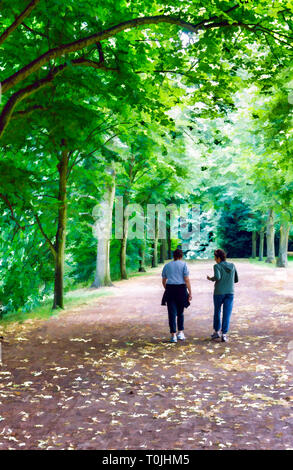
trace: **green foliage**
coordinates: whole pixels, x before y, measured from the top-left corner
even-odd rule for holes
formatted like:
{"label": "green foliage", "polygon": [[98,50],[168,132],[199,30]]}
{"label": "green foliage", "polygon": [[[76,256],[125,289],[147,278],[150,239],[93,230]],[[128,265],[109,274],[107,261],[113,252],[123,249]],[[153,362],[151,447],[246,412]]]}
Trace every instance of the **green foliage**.
{"label": "green foliage", "polygon": [[[267,207],[274,207],[279,221],[292,218],[292,105],[290,101],[292,70],[292,1],[232,2],[228,0],[201,1],[147,0],[95,2],[91,0],[40,2],[14,31],[0,45],[1,82],[5,88],[0,105],[1,146],[0,183],[1,234],[0,251],[0,298],[6,310],[29,309],[52,294],[54,282],[54,251],[58,245],[58,219],[61,207],[59,171],[64,149],[68,152],[69,163],[66,178],[67,206],[65,264],[65,288],[70,290],[76,283],[91,284],[96,263],[96,240],[92,234],[93,209],[101,200],[108,178],[106,168],[112,164],[116,171],[116,195],[123,195],[126,202],[143,204],[151,203],[176,204],[190,202],[201,205],[203,215],[202,246],[210,254],[217,241],[227,248],[231,256],[247,256],[249,232],[264,227]],[[61,47],[133,19],[157,15],[173,16],[173,23],[153,21],[137,27],[114,29],[101,39],[70,52]],[[23,9],[23,2],[3,0],[1,4],[1,35]],[[138,269],[140,240],[129,240],[127,247],[127,267],[130,273]],[[120,240],[112,240],[111,245],[111,275],[114,280],[119,278]],[[146,263],[151,263],[151,244],[149,240],[145,247]],[[48,61],[45,54],[52,49],[55,54]],[[182,20],[198,26],[196,32]],[[16,83],[17,72],[26,71]],[[37,67],[40,55],[44,61]],[[26,91],[32,84],[34,91]],[[12,113],[8,113],[13,100]],[[46,86],[39,86],[45,79]]]}
{"label": "green foliage", "polygon": [[241,201],[233,199],[230,203],[226,203],[220,211],[217,232],[217,241],[220,247],[226,251],[229,257],[234,258],[249,258],[251,255],[252,245],[251,238],[251,234],[245,230],[243,230],[243,225],[250,213],[250,209],[244,205]]}

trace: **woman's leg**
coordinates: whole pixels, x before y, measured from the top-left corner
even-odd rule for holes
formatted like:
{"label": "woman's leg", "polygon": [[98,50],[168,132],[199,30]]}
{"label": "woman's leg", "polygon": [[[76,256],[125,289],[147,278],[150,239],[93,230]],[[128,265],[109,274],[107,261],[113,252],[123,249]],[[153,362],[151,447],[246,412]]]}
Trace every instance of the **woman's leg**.
{"label": "woman's leg", "polygon": [[226,294],[224,299],[223,308],[223,313],[222,330],[222,334],[227,334],[229,330],[230,320],[232,312],[233,307],[234,295],[232,294]]}
{"label": "woman's leg", "polygon": [[177,330],[176,329],[176,322],[177,310],[175,301],[173,299],[169,299],[167,302],[168,313],[169,321],[170,332],[171,334],[175,334]]}
{"label": "woman's leg", "polygon": [[183,333],[184,329],[184,308],[187,292],[186,285],[182,285],[184,286],[178,286],[175,301],[176,299],[177,317],[177,321],[178,331],[179,333]]}
{"label": "woman's leg", "polygon": [[181,305],[177,305],[177,320],[178,330],[179,332],[183,332],[184,330],[184,307],[181,303]]}
{"label": "woman's leg", "polygon": [[219,332],[221,327],[221,308],[223,300],[224,295],[215,295],[213,296],[214,306],[214,319],[213,324],[214,330],[215,332]]}

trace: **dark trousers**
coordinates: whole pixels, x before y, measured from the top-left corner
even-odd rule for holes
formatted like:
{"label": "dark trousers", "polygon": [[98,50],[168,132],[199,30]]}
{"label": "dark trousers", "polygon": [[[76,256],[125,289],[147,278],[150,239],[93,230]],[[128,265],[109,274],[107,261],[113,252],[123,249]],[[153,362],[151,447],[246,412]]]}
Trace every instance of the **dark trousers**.
{"label": "dark trousers", "polygon": [[176,333],[177,329],[176,326],[178,326],[178,331],[184,331],[184,305],[186,294],[186,285],[175,285],[167,284],[167,303],[170,333]]}
{"label": "dark trousers", "polygon": [[[232,294],[226,294],[222,295],[214,295],[213,300],[214,298],[214,330],[218,332],[218,331],[222,330],[222,334],[226,334],[228,331],[233,307],[234,295]],[[223,304],[223,308],[222,329],[221,326],[221,308]]]}

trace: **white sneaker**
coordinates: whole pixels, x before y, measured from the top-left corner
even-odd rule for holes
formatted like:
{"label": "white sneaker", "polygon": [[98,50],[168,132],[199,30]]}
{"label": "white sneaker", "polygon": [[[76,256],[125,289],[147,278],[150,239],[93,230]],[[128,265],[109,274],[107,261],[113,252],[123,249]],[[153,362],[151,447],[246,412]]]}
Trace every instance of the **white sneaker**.
{"label": "white sneaker", "polygon": [[173,343],[177,343],[177,337],[175,336],[171,336],[170,342]]}
{"label": "white sneaker", "polygon": [[228,339],[227,334],[222,334],[222,336],[221,341],[224,342],[228,342]]}
{"label": "white sneaker", "polygon": [[185,336],[183,332],[181,332],[177,334],[177,339],[181,340],[185,340]]}

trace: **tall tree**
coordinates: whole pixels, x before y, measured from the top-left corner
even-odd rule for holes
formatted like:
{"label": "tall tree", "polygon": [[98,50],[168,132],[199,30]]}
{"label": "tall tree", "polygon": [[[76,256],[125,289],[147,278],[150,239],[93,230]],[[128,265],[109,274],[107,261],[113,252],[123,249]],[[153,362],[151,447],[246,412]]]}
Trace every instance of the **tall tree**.
{"label": "tall tree", "polygon": [[113,163],[112,166],[107,167],[106,170],[105,187],[102,199],[94,210],[95,223],[94,230],[98,240],[97,243],[97,255],[95,277],[92,287],[112,286],[110,270],[110,242],[112,234],[112,226],[113,210],[115,194],[115,169]]}

